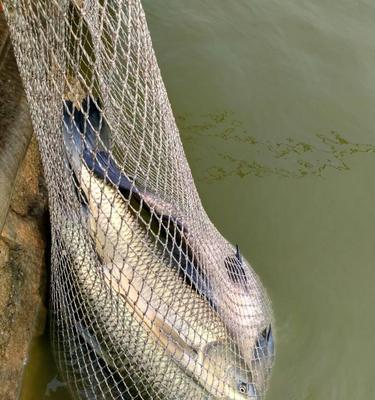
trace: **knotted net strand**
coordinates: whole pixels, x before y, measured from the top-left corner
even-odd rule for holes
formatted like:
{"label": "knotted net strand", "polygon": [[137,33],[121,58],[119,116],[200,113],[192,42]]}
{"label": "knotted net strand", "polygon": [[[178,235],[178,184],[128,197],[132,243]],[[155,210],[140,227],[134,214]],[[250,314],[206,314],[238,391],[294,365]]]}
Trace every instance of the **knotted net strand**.
{"label": "knotted net strand", "polygon": [[48,188],[52,237],[51,262],[51,327],[54,353],[61,375],[70,388],[73,398],[85,399],[260,399],[264,397],[273,360],[272,314],[269,299],[257,276],[237,249],[225,240],[210,221],[201,204],[185,155],[154,52],[142,5],[138,0],[5,0],[4,6],[40,149]]}

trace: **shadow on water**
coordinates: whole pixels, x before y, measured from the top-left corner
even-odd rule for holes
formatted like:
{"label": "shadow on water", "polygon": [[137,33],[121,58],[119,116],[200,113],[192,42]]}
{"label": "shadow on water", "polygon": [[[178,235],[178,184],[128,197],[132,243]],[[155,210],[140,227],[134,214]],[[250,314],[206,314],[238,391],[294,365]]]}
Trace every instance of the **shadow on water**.
{"label": "shadow on water", "polygon": [[[203,163],[205,167],[199,172],[197,180],[208,183],[222,180],[230,176],[244,178],[250,175],[258,177],[275,176],[290,178],[299,178],[310,175],[321,177],[329,170],[344,171],[350,170],[351,157],[366,153],[375,153],[375,144],[363,143],[355,143],[347,139],[343,134],[333,131],[326,133],[318,133],[311,135],[310,143],[290,137],[283,138],[276,141],[266,140],[253,136],[247,131],[244,123],[237,119],[233,112],[223,112],[215,114],[207,114],[197,117],[190,114],[184,114],[177,117],[177,122],[180,128],[185,147],[189,149],[188,153],[193,154],[192,165]],[[192,148],[202,146],[202,140],[209,140],[212,153],[209,157]],[[207,151],[206,145],[204,150]]]}
{"label": "shadow on water", "polygon": [[20,400],[39,400],[43,399],[64,400],[69,400],[70,396],[65,384],[59,379],[57,369],[53,358],[49,334],[49,329],[47,328],[43,334],[33,339],[30,352],[28,365],[26,367],[23,381],[23,385]]}

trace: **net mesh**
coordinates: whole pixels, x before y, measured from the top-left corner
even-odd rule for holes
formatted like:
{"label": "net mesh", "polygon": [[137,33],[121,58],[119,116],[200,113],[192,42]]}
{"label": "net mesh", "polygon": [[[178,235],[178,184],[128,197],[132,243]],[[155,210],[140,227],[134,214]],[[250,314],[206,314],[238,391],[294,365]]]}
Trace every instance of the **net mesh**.
{"label": "net mesh", "polygon": [[274,355],[270,303],[258,278],[238,249],[223,238],[210,221],[202,206],[192,178],[153,49],[143,9],[139,0],[5,0],[4,6],[42,157],[49,195],[52,237],[51,266],[51,314],[53,347],[60,372],[76,399],[262,399],[265,393]]}

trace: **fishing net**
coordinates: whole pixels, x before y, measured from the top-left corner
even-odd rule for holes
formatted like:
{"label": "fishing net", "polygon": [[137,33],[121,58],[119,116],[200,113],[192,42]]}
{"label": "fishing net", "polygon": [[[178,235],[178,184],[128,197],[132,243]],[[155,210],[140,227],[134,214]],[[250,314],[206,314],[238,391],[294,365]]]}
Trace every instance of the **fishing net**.
{"label": "fishing net", "polygon": [[49,196],[52,238],[51,263],[51,312],[53,348],[61,376],[70,388],[73,399],[235,399],[264,398],[274,354],[269,300],[259,280],[238,249],[224,239],[209,220],[202,206],[191,175],[155,56],[143,9],[139,0],[5,0],[4,7],[41,152]]}

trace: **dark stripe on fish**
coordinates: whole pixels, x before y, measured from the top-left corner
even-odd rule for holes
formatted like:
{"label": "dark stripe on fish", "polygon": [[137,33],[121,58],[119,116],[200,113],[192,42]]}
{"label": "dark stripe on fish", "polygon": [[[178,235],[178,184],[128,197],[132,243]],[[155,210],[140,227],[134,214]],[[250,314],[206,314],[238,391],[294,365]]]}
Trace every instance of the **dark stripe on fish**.
{"label": "dark stripe on fish", "polygon": [[[71,151],[80,154],[88,168],[98,178],[115,187],[130,204],[132,210],[141,216],[140,221],[144,222],[145,227],[150,226],[153,233],[164,247],[165,246],[171,255],[170,260],[173,267],[177,269],[180,275],[186,283],[207,299],[214,308],[216,308],[212,297],[211,289],[202,267],[195,253],[189,243],[188,231],[178,218],[171,214],[172,207],[168,207],[154,195],[137,187],[134,181],[121,171],[109,153],[98,148],[100,133],[107,126],[97,105],[91,98],[87,97],[82,102],[80,109],[74,107],[72,101],[65,101],[64,112],[64,126],[69,136],[69,144],[74,147]],[[87,199],[79,192],[80,201],[87,206]],[[167,209],[168,214],[163,213],[163,208]]]}

